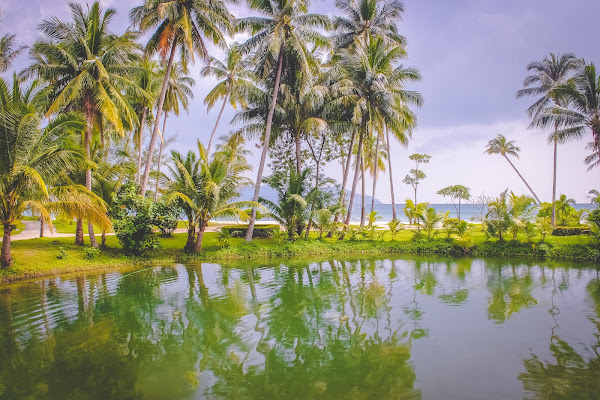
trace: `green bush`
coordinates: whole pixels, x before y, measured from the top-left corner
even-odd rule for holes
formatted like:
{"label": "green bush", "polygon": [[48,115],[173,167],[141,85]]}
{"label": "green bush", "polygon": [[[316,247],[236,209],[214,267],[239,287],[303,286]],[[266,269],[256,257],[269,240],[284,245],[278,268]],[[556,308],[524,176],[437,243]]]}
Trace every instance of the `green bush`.
{"label": "green bush", "polygon": [[96,258],[97,255],[99,255],[100,251],[99,249],[92,247],[87,247],[85,248],[84,249],[84,258],[88,260],[92,260]]}
{"label": "green bush", "polygon": [[154,216],[154,225],[160,230],[163,235],[170,236],[174,232],[177,227],[178,221],[178,213],[179,209],[174,205],[168,205],[162,201],[158,201],[152,205],[152,212]]}
{"label": "green bush", "polygon": [[59,250],[57,257],[59,259],[64,259],[68,258],[68,254],[64,248],[62,247],[60,247]]}
{"label": "green bush", "polygon": [[[273,237],[273,233],[275,229],[279,230],[279,225],[255,225],[253,233],[253,238],[269,238]],[[245,237],[248,229],[248,225],[230,225],[221,227],[222,232],[226,231],[232,238],[239,237]]]}
{"label": "green bush", "polygon": [[569,236],[584,235],[588,235],[589,233],[589,227],[585,226],[566,227],[558,226],[553,229],[552,234],[554,236]]}
{"label": "green bush", "polygon": [[600,225],[600,208],[599,208],[590,212],[587,219],[590,221],[594,222],[599,225]]}

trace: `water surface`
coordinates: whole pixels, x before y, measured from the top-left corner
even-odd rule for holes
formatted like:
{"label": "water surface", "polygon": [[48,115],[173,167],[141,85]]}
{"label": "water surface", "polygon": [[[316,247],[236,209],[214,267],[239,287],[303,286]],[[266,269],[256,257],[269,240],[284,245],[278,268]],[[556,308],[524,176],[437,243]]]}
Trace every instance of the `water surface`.
{"label": "water surface", "polygon": [[566,263],[520,262],[505,260],[408,258],[388,260],[369,259],[314,262],[271,262],[260,265],[227,266],[205,263],[143,269],[133,272],[78,275],[51,278],[0,287],[0,399],[481,399],[534,398],[571,399],[600,398],[600,277],[595,266]]}

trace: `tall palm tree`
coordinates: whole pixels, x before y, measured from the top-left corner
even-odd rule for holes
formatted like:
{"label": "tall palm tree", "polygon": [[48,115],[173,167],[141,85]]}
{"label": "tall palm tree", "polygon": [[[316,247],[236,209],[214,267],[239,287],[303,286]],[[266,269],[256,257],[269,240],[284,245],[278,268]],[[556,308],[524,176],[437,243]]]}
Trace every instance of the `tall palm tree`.
{"label": "tall palm tree", "polygon": [[400,1],[396,0],[380,1],[382,0],[337,0],[335,6],[345,15],[341,16],[336,16],[333,20],[333,26],[339,32],[332,38],[337,48],[345,48],[351,46],[354,42],[354,38],[359,37],[364,43],[368,42],[369,37],[378,37],[382,38],[386,41],[404,47],[406,44],[406,39],[398,31],[396,23],[401,17],[404,10],[404,6]]}
{"label": "tall palm tree", "polygon": [[130,13],[130,18],[134,26],[144,33],[156,28],[146,46],[145,51],[147,55],[159,54],[163,59],[167,59],[166,70],[158,101],[153,130],[140,191],[143,196],[147,190],[149,174],[151,169],[154,147],[159,131],[159,125],[162,114],[169,79],[173,65],[175,54],[179,51],[182,66],[187,73],[187,62],[194,62],[194,52],[203,60],[208,60],[208,53],[203,36],[219,46],[225,46],[225,34],[231,32],[231,25],[232,17],[225,4],[222,0],[203,1],[197,0],[145,0],[143,4],[133,8]]}
{"label": "tall palm tree", "polygon": [[233,43],[228,47],[224,63],[213,57],[210,58],[208,66],[204,67],[201,71],[202,77],[212,77],[220,80],[208,94],[204,100],[204,104],[207,105],[208,110],[215,106],[216,102],[222,99],[223,101],[218,116],[211,134],[207,148],[208,155],[210,155],[214,138],[221,118],[226,105],[229,102],[231,106],[235,108],[239,103],[244,108],[246,104],[244,93],[246,89],[253,86],[252,79],[252,75],[249,69],[248,60],[244,59],[243,55],[240,51],[237,43]]}
{"label": "tall palm tree", "polygon": [[508,156],[513,156],[519,159],[520,148],[514,145],[515,141],[508,141],[505,136],[499,134],[497,137],[489,141],[486,147],[485,152],[490,155],[497,154],[503,156],[519,176],[528,188],[535,198],[538,204],[541,203],[539,199],[528,183],[526,181],[510,160]]}
{"label": "tall palm tree", "polygon": [[[241,51],[254,51],[255,57],[254,63],[258,66],[258,74],[269,82],[272,91],[263,140],[263,146],[260,163],[258,168],[253,201],[257,201],[259,196],[264,167],[268,152],[274,114],[280,87],[281,78],[284,71],[284,61],[286,61],[286,73],[297,69],[296,73],[302,73],[315,66],[316,61],[308,46],[320,47],[329,45],[327,38],[312,28],[328,28],[330,23],[326,16],[317,14],[308,14],[308,0],[250,0],[249,5],[251,9],[259,11],[264,16],[242,18],[238,20],[238,29],[249,31],[252,35],[241,47]],[[256,209],[253,209],[246,237],[246,241],[251,241],[256,217]],[[291,68],[291,61],[296,64],[294,69]]]}
{"label": "tall palm tree", "polygon": [[16,35],[12,34],[6,34],[0,37],[0,73],[6,72],[10,67],[15,58],[25,49],[25,46],[19,45],[16,44]]}
{"label": "tall palm tree", "polygon": [[[348,107],[352,110],[352,122],[359,127],[359,139],[356,160],[362,159],[363,142],[366,136],[372,137],[375,124],[380,124],[399,136],[403,135],[414,126],[416,119],[413,114],[408,108],[406,104],[421,104],[422,99],[419,93],[404,90],[403,84],[410,79],[419,79],[418,71],[397,64],[406,54],[401,46],[386,44],[384,39],[370,37],[366,45],[356,38],[353,50],[344,49],[340,52],[341,58],[340,62],[346,78],[339,82],[333,89],[335,99],[330,106],[335,107],[341,105]],[[355,171],[345,224],[349,225],[358,180],[360,173],[360,162],[355,162]]]}
{"label": "tall palm tree", "polygon": [[160,171],[162,155],[166,139],[166,124],[169,113],[172,113],[179,117],[180,113],[180,108],[187,112],[189,108],[189,103],[194,97],[192,89],[196,82],[193,78],[186,76],[183,68],[180,63],[175,63],[171,71],[171,76],[168,83],[163,106],[164,116],[157,165],[156,187],[155,194],[155,201],[158,201],[158,188],[160,176]]}
{"label": "tall palm tree", "polygon": [[595,65],[591,63],[580,69],[573,79],[573,83],[559,85],[553,91],[554,95],[564,100],[564,104],[548,107],[532,122],[532,126],[545,127],[550,125],[558,127],[551,140],[557,139],[559,143],[582,138],[589,131],[591,131],[594,144],[591,149],[600,156],[600,76],[596,71]]}
{"label": "tall palm tree", "polygon": [[[103,121],[110,123],[116,132],[122,134],[137,123],[137,117],[124,92],[134,92],[142,96],[148,95],[133,83],[131,79],[135,68],[132,64],[138,60],[137,34],[129,31],[121,35],[115,35],[109,32],[109,26],[117,11],[110,8],[103,11],[98,2],[94,2],[86,11],[78,3],[69,3],[72,21],[64,22],[56,18],[45,20],[40,24],[39,29],[43,36],[41,40],[35,43],[31,52],[33,64],[25,70],[25,76],[37,76],[50,84],[48,88],[52,102],[47,112],[48,116],[67,110],[83,111],[87,122],[83,140],[83,146],[89,159],[93,132],[98,130],[103,141]],[[90,167],[86,168],[85,185],[89,191],[92,186],[92,172]],[[91,245],[96,246],[93,224],[88,220],[88,230]]]}
{"label": "tall palm tree", "polygon": [[105,209],[99,205],[93,194],[80,186],[73,185],[54,187],[48,187],[46,182],[67,170],[85,168],[89,162],[76,144],[77,133],[84,129],[85,124],[80,117],[70,113],[62,114],[53,119],[42,129],[42,121],[31,98],[35,90],[31,88],[22,90],[21,83],[17,80],[12,84],[12,92],[5,81],[0,78],[0,221],[4,227],[3,240],[0,258],[0,268],[6,268],[12,265],[11,248],[11,233],[14,225],[25,209],[40,213],[42,219],[51,227],[51,212],[64,211],[70,215],[81,214],[106,226],[110,224],[106,216]]}
{"label": "tall palm tree", "polygon": [[[541,61],[536,61],[532,62],[527,65],[527,70],[535,73],[526,77],[523,83],[524,89],[517,91],[517,98],[528,96],[542,96],[529,107],[527,111],[530,117],[536,117],[552,102],[558,107],[561,103],[560,99],[553,90],[556,87],[565,83],[573,71],[580,66],[581,61],[571,53],[559,54],[550,53]],[[556,208],[554,203],[556,199],[557,155],[558,142],[555,138],[552,142],[554,146],[553,153],[553,178],[551,223],[555,226],[556,218]],[[554,130],[556,134],[558,127],[555,123]]]}
{"label": "tall palm tree", "polygon": [[376,191],[376,186],[379,172],[386,172],[385,161],[389,155],[386,149],[379,144],[382,139],[381,130],[379,127],[375,133],[374,137],[371,138],[365,147],[365,168],[372,177],[372,195],[370,212],[374,212],[374,208]]}

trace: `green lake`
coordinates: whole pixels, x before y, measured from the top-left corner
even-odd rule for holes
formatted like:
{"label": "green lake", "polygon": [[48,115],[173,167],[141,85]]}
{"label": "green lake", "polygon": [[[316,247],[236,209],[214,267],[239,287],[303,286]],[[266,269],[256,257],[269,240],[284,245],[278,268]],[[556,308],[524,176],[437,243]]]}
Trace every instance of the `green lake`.
{"label": "green lake", "polygon": [[492,259],[405,258],[308,261],[268,261],[263,264],[231,265],[196,263],[99,274],[66,275],[0,286],[0,399],[462,399],[600,399],[600,274],[597,266],[578,263]]}

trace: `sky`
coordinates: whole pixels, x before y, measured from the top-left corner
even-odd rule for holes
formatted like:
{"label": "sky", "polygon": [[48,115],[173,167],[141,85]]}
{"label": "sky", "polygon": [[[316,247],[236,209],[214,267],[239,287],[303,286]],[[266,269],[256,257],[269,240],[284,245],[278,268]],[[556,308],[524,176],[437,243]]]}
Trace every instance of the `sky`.
{"label": "sky", "polygon": [[[558,53],[571,52],[589,62],[600,64],[595,28],[600,10],[600,0],[455,0],[404,0],[405,12],[398,28],[408,39],[408,59],[404,63],[418,68],[423,76],[422,81],[407,87],[421,92],[424,98],[423,108],[415,109],[419,122],[407,147],[391,143],[392,169],[397,203],[412,196],[412,189],[401,181],[413,166],[408,156],[414,152],[432,155],[431,162],[422,168],[428,177],[419,186],[419,200],[435,203],[450,202],[435,193],[443,187],[458,184],[470,187],[472,195],[484,194],[495,196],[507,188],[518,194],[528,194],[527,188],[503,157],[484,155],[486,142],[501,133],[521,148],[520,158],[512,161],[542,201],[550,201],[552,189],[552,146],[547,143],[548,132],[528,129],[529,119],[525,111],[534,98],[516,99],[515,95],[527,73],[525,66],[532,61],[541,59],[550,52]],[[187,115],[168,119],[167,134],[177,134],[177,140],[171,147],[184,152],[193,147],[198,139],[206,144],[218,113],[218,106],[208,112],[202,100],[216,82],[199,76],[200,66],[198,62],[189,74],[196,79],[195,98]],[[37,24],[43,19],[55,16],[63,20],[68,17],[67,0],[2,0],[2,21],[0,33],[14,32],[21,43],[30,44],[35,41]],[[579,202],[588,202],[587,195],[590,189],[600,189],[600,168],[587,172],[583,160],[588,153],[584,146],[591,138],[591,132],[584,140],[559,146],[557,188],[558,195],[565,194]],[[102,6],[115,8],[118,14],[112,26],[113,33],[123,32],[128,27],[128,11],[142,0],[100,0]],[[389,179],[387,172],[380,175],[376,197],[384,203],[390,203]],[[333,0],[313,0],[311,11],[332,15],[336,14]],[[341,170],[338,163],[325,166],[325,173],[341,181]],[[241,4],[230,7],[235,16],[249,15],[249,11]],[[261,151],[251,144],[249,148],[254,154],[249,160],[257,164]],[[17,69],[26,65],[29,59],[23,54],[14,65]],[[224,122],[230,121],[236,111],[227,107],[223,117]],[[221,122],[218,135],[226,134],[232,127]],[[211,55],[219,58],[224,53],[211,46]],[[370,195],[371,183],[367,180]]]}

